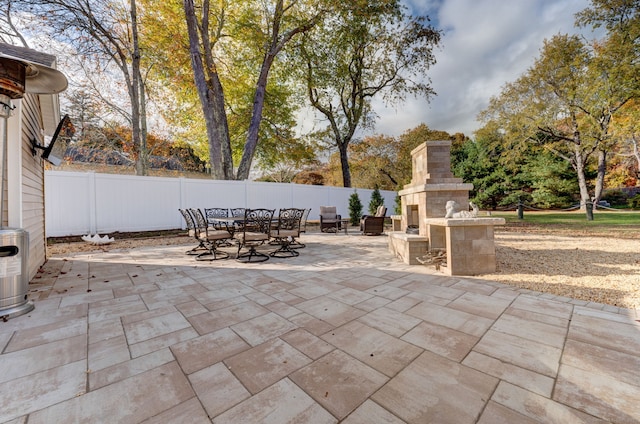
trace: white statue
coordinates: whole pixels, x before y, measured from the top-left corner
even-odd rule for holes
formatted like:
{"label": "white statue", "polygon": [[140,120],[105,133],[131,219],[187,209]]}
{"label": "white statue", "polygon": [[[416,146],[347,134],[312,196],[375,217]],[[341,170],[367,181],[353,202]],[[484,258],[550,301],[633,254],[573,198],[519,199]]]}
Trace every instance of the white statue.
{"label": "white statue", "polygon": [[94,234],[96,235],[84,235],[80,238],[84,241],[91,244],[98,245],[108,244],[114,241],[114,237],[108,237],[108,235],[104,235],[102,238],[99,234]]}
{"label": "white statue", "polygon": [[445,209],[446,211],[445,218],[476,218],[479,210],[477,206],[473,203],[469,201],[469,204],[472,209],[471,211],[467,210],[460,210],[459,211],[460,207],[456,201],[451,200],[446,202]]}

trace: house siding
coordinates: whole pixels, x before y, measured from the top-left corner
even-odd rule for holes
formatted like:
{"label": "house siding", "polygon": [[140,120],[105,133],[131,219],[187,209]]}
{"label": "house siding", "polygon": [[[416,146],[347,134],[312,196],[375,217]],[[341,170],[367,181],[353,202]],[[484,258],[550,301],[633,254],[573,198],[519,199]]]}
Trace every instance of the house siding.
{"label": "house siding", "polygon": [[9,181],[9,184],[19,184],[20,188],[19,202],[21,216],[9,219],[14,223],[19,223],[19,227],[27,231],[29,235],[29,279],[33,278],[42,264],[46,261],[46,249],[44,203],[44,165],[39,153],[34,156],[31,151],[31,140],[35,139],[39,144],[43,144],[42,135],[42,122],[40,110],[39,96],[26,93],[21,102],[21,110],[22,118],[20,128],[21,147],[19,156],[21,160],[21,173],[19,181]]}

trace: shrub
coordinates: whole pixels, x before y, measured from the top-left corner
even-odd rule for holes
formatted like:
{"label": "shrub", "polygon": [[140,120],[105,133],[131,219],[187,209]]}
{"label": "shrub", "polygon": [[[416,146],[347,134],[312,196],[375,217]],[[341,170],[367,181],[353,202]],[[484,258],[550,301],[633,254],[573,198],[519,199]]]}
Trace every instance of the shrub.
{"label": "shrub", "polygon": [[613,206],[626,206],[629,200],[622,190],[617,189],[615,190],[607,190],[603,195],[601,200],[604,200],[608,202]]}
{"label": "shrub", "polygon": [[628,204],[630,208],[635,209],[640,209],[640,194],[636,194],[636,195],[632,197],[628,200]]}
{"label": "shrub", "polygon": [[357,193],[357,190],[354,190],[354,193],[350,195],[349,202],[349,211],[350,221],[351,225],[356,226],[359,224],[360,219],[362,215],[362,204]]}
{"label": "shrub", "polygon": [[371,195],[371,199],[368,206],[369,214],[374,216],[376,212],[378,207],[384,204],[384,200],[377,186],[376,186],[373,191]]}

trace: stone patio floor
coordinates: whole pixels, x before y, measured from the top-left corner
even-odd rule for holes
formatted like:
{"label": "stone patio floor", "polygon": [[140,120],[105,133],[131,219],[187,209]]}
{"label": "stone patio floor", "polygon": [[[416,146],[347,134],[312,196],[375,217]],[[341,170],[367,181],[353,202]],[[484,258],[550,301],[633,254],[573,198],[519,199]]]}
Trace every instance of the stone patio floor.
{"label": "stone patio floor", "polygon": [[640,318],[638,312],[527,291],[475,278],[446,277],[429,267],[405,265],[387,253],[387,237],[314,233],[301,237],[307,246],[298,258],[274,259],[258,264],[241,264],[232,259],[203,264],[184,254],[187,246],[164,246],[51,258],[29,288],[37,309],[0,325],[0,422],[5,423],[323,423],[560,423],[640,423]]}

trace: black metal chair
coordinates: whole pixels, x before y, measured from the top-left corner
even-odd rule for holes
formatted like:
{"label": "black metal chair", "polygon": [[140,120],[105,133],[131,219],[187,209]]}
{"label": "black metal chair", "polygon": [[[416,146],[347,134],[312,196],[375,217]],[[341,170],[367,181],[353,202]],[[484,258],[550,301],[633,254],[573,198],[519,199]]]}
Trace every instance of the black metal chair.
{"label": "black metal chair", "polygon": [[[226,208],[204,208],[204,214],[208,223],[210,227],[212,227],[217,230],[225,230],[230,232],[233,237],[235,231],[235,227],[232,222],[229,222],[225,219],[229,217],[229,210]],[[226,246],[230,246],[233,244],[228,240],[223,244]]]}
{"label": "black metal chair", "polygon": [[[245,212],[242,229],[235,235],[238,242],[238,249],[237,260],[241,262],[262,262],[269,259],[269,255],[256,251],[257,247],[269,241],[272,221],[275,209],[246,209]],[[242,248],[248,248],[246,252],[240,254]]]}
{"label": "black metal chair", "polygon": [[[306,226],[309,214],[310,214],[311,208],[307,209],[305,209],[301,220],[300,231],[300,233],[306,233]],[[296,239],[288,246],[292,249],[297,249],[306,247],[307,246],[303,243],[298,240],[300,239]]]}
{"label": "black metal chair", "polygon": [[219,218],[229,218],[229,210],[226,208],[204,208],[204,213],[207,221],[209,225],[217,229],[227,229],[227,223],[216,219]]}
{"label": "black metal chair", "polygon": [[299,252],[292,249],[292,245],[296,239],[300,236],[301,222],[305,209],[289,208],[287,209],[280,209],[277,226],[271,233],[271,238],[281,247],[270,253],[270,256],[283,258],[299,256]]}
{"label": "black metal chair", "polygon": [[192,208],[188,210],[194,218],[196,229],[199,234],[200,239],[204,240],[207,251],[196,256],[196,260],[201,261],[210,261],[229,258],[229,254],[218,249],[219,246],[224,244],[230,240],[233,236],[228,230],[218,230],[209,226],[203,213],[200,209]]}
{"label": "black metal chair", "polygon": [[232,208],[231,210],[230,208],[231,216],[234,217],[244,218],[245,214],[245,208]]}
{"label": "black metal chair", "polygon": [[190,255],[199,255],[204,251],[208,251],[205,240],[200,238],[200,232],[196,229],[196,225],[193,217],[189,211],[185,209],[179,209],[179,211],[183,217],[190,237],[194,237],[198,244],[199,245],[185,252],[185,254]]}

